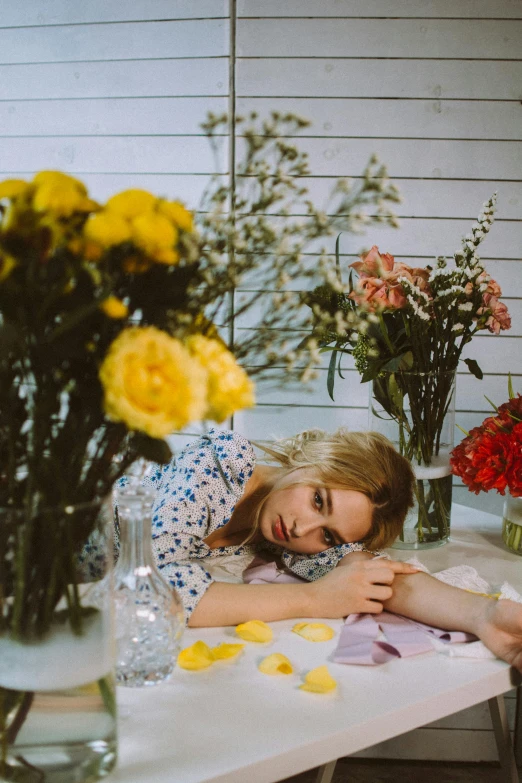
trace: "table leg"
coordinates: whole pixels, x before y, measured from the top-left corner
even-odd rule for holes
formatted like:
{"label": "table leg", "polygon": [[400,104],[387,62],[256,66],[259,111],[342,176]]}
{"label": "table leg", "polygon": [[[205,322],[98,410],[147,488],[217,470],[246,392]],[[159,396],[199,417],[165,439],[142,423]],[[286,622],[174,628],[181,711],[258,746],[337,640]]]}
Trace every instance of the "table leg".
{"label": "table leg", "polygon": [[498,753],[500,763],[504,776],[505,783],[519,783],[519,778],[509,728],[503,695],[488,699],[490,712]]}
{"label": "table leg", "polygon": [[333,775],[337,760],[332,761],[319,767],[317,772],[316,783],[331,783]]}

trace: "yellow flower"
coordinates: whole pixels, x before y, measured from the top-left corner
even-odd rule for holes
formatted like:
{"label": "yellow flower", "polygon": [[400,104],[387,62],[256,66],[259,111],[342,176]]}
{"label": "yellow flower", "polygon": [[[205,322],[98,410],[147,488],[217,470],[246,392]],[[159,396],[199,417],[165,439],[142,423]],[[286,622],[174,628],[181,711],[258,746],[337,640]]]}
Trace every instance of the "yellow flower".
{"label": "yellow flower", "polygon": [[152,210],[156,203],[156,197],[144,190],[138,189],[128,189],[110,198],[105,207],[130,220],[145,212]]}
{"label": "yellow flower", "polygon": [[234,357],[221,341],[199,335],[192,335],[186,341],[190,352],[200,363],[206,371],[208,376],[207,405],[206,417],[220,423],[237,410],[253,406],[255,402],[254,393],[254,385],[246,373],[236,362]]}
{"label": "yellow flower", "polygon": [[259,620],[253,620],[236,626],[235,631],[239,636],[247,641],[259,642],[263,643],[272,641],[273,635],[271,628],[265,623]]}
{"label": "yellow flower", "polygon": [[126,318],[128,314],[128,307],[118,298],[114,296],[108,296],[100,305],[100,309],[109,317],[116,320]]}
{"label": "yellow flower", "polygon": [[230,659],[235,657],[241,653],[245,646],[244,644],[222,643],[211,649],[212,656],[216,660],[221,660]]}
{"label": "yellow flower", "polygon": [[215,660],[210,649],[206,643],[202,641],[197,641],[191,646],[180,651],[178,655],[177,662],[179,667],[189,670],[199,670],[210,667]]}
{"label": "yellow flower", "polygon": [[192,213],[180,202],[175,201],[171,202],[163,200],[158,201],[158,211],[165,215],[167,217],[181,230],[187,232],[192,232],[194,227]]}
{"label": "yellow flower", "polygon": [[161,438],[193,421],[200,420],[204,412],[206,381],[205,373],[193,359],[180,341],[153,327],[133,327],[124,330],[112,343],[100,369],[99,375],[105,394],[105,413],[110,420],[123,422],[131,429],[143,431],[152,437]]}
{"label": "yellow flower", "polygon": [[84,234],[87,240],[96,243],[105,248],[123,243],[131,238],[131,232],[129,222],[118,214],[109,210],[105,210],[89,217],[84,228]]}
{"label": "yellow flower", "polygon": [[335,690],[337,686],[336,681],[331,676],[326,665],[322,665],[312,670],[305,676],[305,682],[300,687],[300,689],[317,693],[326,693]]}
{"label": "yellow flower", "polygon": [[76,188],[80,194],[87,197],[87,189],[81,181],[61,171],[49,170],[45,170],[36,174],[32,181],[37,187],[46,186],[67,186]]}
{"label": "yellow flower", "polygon": [[179,254],[173,249],[178,240],[178,231],[166,217],[154,212],[145,212],[132,220],[132,231],[135,244],[148,255],[160,263],[173,264],[179,262]]}
{"label": "yellow flower", "polygon": [[292,631],[306,639],[313,642],[327,641],[333,638],[334,632],[332,628],[322,623],[310,623],[302,622],[296,624],[292,629]]}
{"label": "yellow flower", "polygon": [[11,255],[7,254],[5,255],[0,255],[0,282],[1,282],[8,278],[13,269],[18,265],[16,261]]}
{"label": "yellow flower", "polygon": [[89,212],[99,208],[97,203],[87,198],[87,190],[83,184],[75,178],[58,171],[42,171],[35,176],[33,180],[35,191],[33,198],[33,209],[38,212],[49,212],[58,217],[68,217],[75,212]]}
{"label": "yellow flower", "polygon": [[293,667],[289,659],[281,653],[273,653],[262,660],[258,666],[258,669],[263,673],[270,675],[282,674],[287,675],[293,673]]}
{"label": "yellow flower", "polygon": [[30,188],[30,184],[23,180],[19,179],[8,179],[0,182],[0,199],[8,198],[9,199],[13,199],[26,192]]}

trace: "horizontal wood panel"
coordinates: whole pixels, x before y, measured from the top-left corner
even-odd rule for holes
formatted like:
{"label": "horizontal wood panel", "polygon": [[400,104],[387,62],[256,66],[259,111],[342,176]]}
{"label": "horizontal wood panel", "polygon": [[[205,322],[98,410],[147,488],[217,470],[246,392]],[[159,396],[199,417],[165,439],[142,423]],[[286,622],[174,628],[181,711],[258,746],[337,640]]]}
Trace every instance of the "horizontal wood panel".
{"label": "horizontal wood panel", "polygon": [[[519,181],[522,164],[522,142],[421,140],[371,139],[305,139],[299,139],[299,147],[309,154],[310,171],[315,176],[322,175],[343,177],[360,176],[363,168],[373,153],[387,166],[389,175],[393,178],[422,179],[490,179],[497,182],[504,179]],[[238,150],[242,141],[238,140]]]}
{"label": "horizontal wood panel", "polygon": [[522,20],[491,21],[474,19],[458,20],[427,19],[423,20],[370,19],[281,19],[276,22],[270,19],[237,19],[237,54],[242,57],[361,57],[378,57],[454,59],[520,59],[520,47],[522,35]]}
{"label": "horizontal wood panel", "polygon": [[[206,137],[132,137],[122,138],[100,137],[63,137],[58,139],[52,138],[4,138],[0,147],[0,171],[7,172],[14,170],[31,172],[42,169],[61,169],[81,173],[96,173],[127,172],[145,173],[169,171],[173,173],[213,173],[215,164]],[[226,171],[226,140],[223,140],[220,163],[221,171]]]}
{"label": "horizontal wood panel", "polygon": [[0,65],[0,100],[128,97],[203,95],[228,95],[228,58],[218,58],[157,59],[153,60],[59,63]]}
{"label": "horizontal wood panel", "polygon": [[450,730],[438,730],[423,728],[399,736],[354,754],[353,757],[366,758],[411,759],[445,761],[483,762],[498,761],[498,756],[493,731]]}
{"label": "horizontal wood panel", "polygon": [[[497,190],[498,196],[496,218],[520,220],[522,213],[522,182],[438,180],[434,179],[426,180],[401,178],[394,183],[398,186],[403,202],[394,206],[394,212],[400,217],[429,217],[474,220],[479,212],[482,204]],[[308,189],[310,198],[318,208],[327,209],[329,197],[337,181],[337,176],[300,177],[299,183]],[[296,207],[293,212],[298,212]]]}
{"label": "horizontal wood panel", "polygon": [[238,0],[237,9],[238,16],[257,17],[378,17],[429,17],[512,18],[521,19],[520,0],[461,0],[457,3],[453,0],[393,0],[393,5],[390,9],[390,0],[323,0],[319,3],[315,0],[287,0],[283,3],[277,0]]}
{"label": "horizontal wood panel", "polygon": [[12,28],[0,29],[0,63],[12,63],[111,60],[127,60],[155,58],[211,57],[222,56],[228,54],[228,20],[212,20],[147,22],[95,25]]}
{"label": "horizontal wood panel", "polygon": [[299,58],[299,68],[290,57],[276,58],[238,59],[236,67],[237,96],[287,96],[353,98],[441,98],[493,100],[517,100],[521,99],[522,63],[514,61],[438,60],[417,61],[412,69],[410,60],[351,59]]}
{"label": "horizontal wood panel", "polygon": [[[273,110],[281,112],[292,112],[308,119],[313,124],[304,131],[305,136],[335,137],[407,138],[506,139],[521,141],[522,137],[522,106],[520,102],[476,101],[447,101],[437,98],[429,100],[372,100],[321,98],[241,98],[237,100],[238,110],[242,115],[254,110],[262,116]],[[284,85],[280,94],[284,94]]]}
{"label": "horizontal wood panel", "polygon": [[[504,498],[496,492],[482,493],[476,495],[464,487],[454,485],[452,495],[453,502],[462,505],[502,517],[502,513]],[[499,531],[501,524],[501,520],[499,520]]]}
{"label": "horizontal wood panel", "polygon": [[35,25],[80,24],[96,22],[112,22],[191,18],[224,17],[228,16],[228,4],[227,0],[189,0],[114,0],[90,0],[86,3],[70,2],[70,0],[45,0],[45,4],[38,0],[26,0],[19,4],[4,0],[0,0],[0,23],[2,27]]}
{"label": "horizontal wood panel", "polygon": [[299,408],[278,407],[276,406],[268,408],[256,408],[239,412],[234,417],[234,428],[239,432],[250,438],[257,440],[267,440],[284,437],[288,437],[307,429],[318,427],[327,431],[333,431],[342,425],[354,430],[367,430],[367,417],[366,410],[325,408],[320,410],[305,407]]}
{"label": "horizontal wood panel", "polygon": [[86,136],[109,135],[129,136],[150,135],[204,135],[200,124],[205,121],[209,111],[219,114],[227,113],[228,99],[224,97],[181,97],[171,98],[154,96],[149,98],[129,98],[52,100],[44,101],[0,101],[0,136]]}

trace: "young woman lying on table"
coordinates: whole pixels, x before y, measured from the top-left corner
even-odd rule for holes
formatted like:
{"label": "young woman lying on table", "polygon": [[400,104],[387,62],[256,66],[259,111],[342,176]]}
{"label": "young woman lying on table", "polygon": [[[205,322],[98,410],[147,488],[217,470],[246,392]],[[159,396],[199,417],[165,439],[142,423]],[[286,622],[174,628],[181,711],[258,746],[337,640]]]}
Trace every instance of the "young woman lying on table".
{"label": "young woman lying on table", "polygon": [[[332,435],[315,429],[262,448],[275,464],[258,464],[251,442],[233,431],[214,430],[186,448],[154,477],[157,493],[153,509],[153,547],[159,568],[181,596],[189,626],[226,626],[254,619],[272,621],[289,618],[340,618],[352,613],[391,611],[441,628],[472,632],[498,656],[522,670],[522,605],[506,600],[497,601],[447,585],[403,563],[375,557],[375,550],[389,546],[398,535],[413,499],[414,477],[409,463],[395,451],[390,441],[377,433],[340,430]],[[291,584],[233,584],[213,581],[204,563],[223,554],[257,554],[262,550],[306,582]]]}

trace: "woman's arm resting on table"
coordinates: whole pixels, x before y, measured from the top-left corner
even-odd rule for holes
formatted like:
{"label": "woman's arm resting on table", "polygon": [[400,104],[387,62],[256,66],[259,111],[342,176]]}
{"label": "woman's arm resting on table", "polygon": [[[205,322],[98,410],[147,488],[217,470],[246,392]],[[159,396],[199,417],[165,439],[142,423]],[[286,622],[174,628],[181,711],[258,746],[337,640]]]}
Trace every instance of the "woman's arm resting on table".
{"label": "woman's arm resting on table", "polygon": [[417,572],[411,565],[385,560],[362,562],[355,560],[346,567],[336,569],[315,582],[296,584],[253,585],[214,582],[200,599],[189,620],[189,627],[221,626],[232,625],[253,619],[268,621],[307,617],[340,618],[352,613],[363,612],[377,613],[382,611],[382,602],[390,597],[392,590],[390,586],[397,574],[411,574]]}

